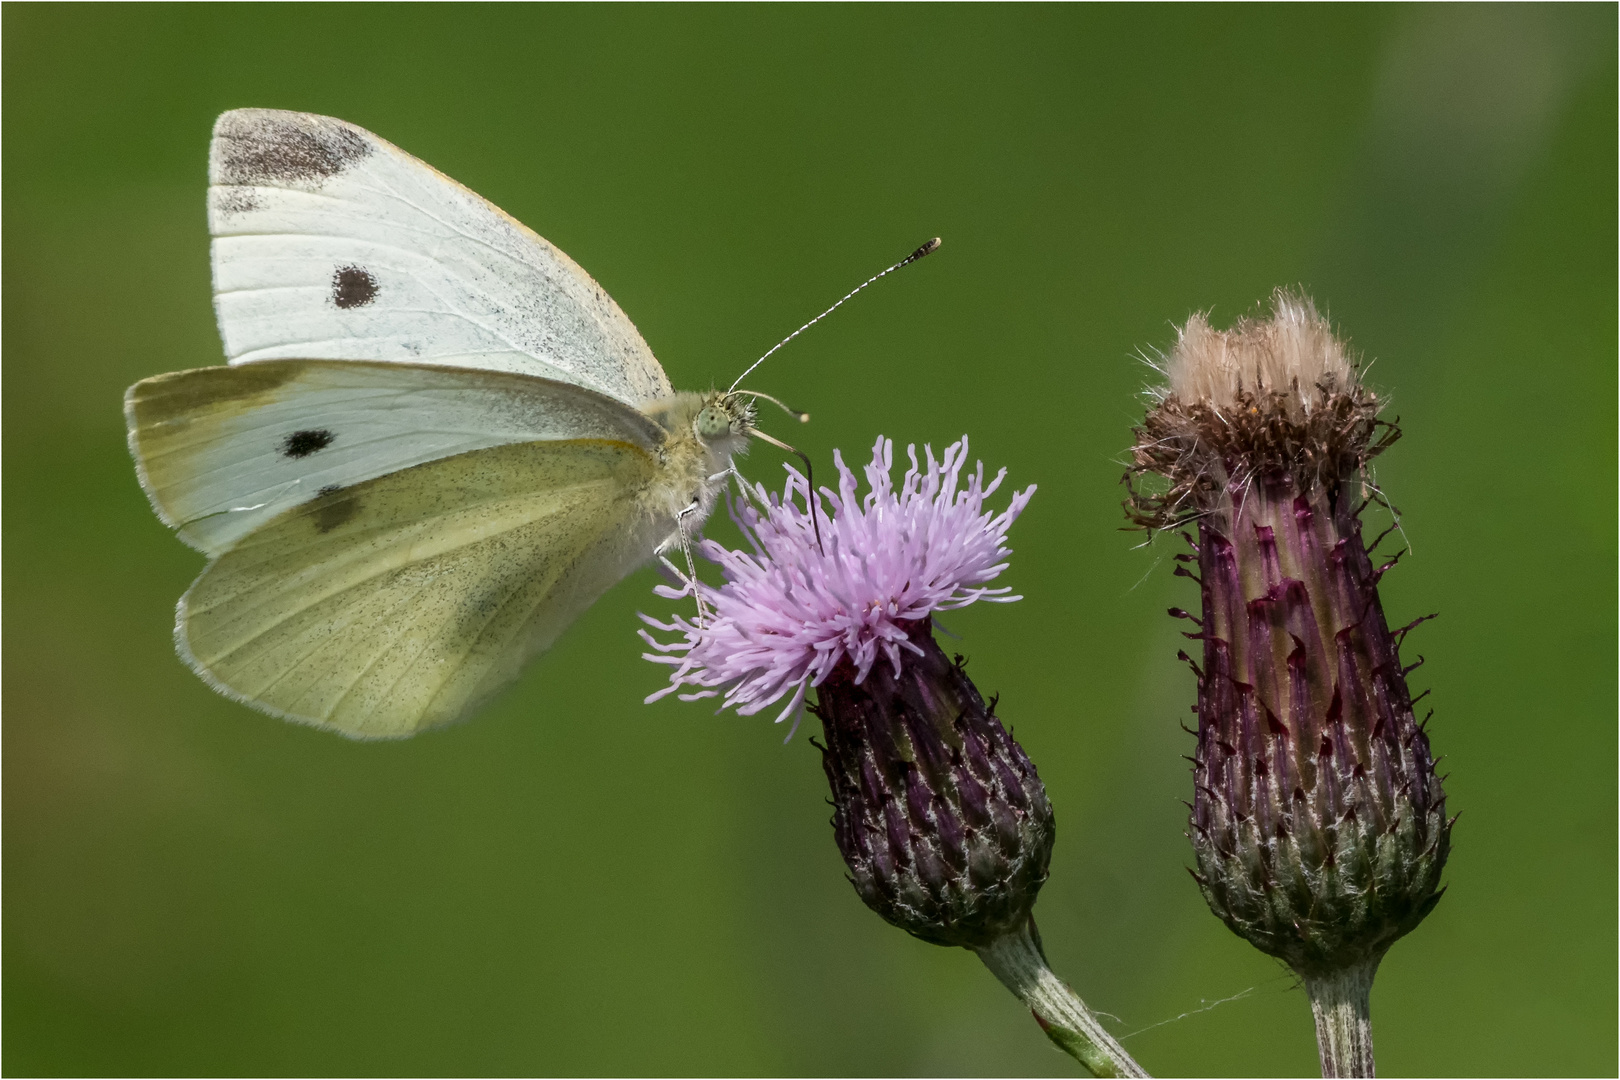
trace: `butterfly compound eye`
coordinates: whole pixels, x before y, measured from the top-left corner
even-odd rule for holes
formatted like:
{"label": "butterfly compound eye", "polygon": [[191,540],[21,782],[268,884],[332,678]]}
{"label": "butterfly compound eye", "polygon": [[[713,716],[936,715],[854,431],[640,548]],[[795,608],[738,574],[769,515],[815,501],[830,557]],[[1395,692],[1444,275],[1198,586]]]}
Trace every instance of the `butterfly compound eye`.
{"label": "butterfly compound eye", "polygon": [[731,430],[731,419],[725,412],[716,406],[710,405],[701,409],[694,421],[695,431],[701,439],[710,440],[729,434]]}

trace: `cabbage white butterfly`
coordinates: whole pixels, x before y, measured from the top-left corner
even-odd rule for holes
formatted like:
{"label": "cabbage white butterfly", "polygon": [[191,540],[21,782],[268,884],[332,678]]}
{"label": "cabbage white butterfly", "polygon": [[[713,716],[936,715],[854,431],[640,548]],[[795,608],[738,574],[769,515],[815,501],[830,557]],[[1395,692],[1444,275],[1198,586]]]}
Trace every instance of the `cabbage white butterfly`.
{"label": "cabbage white butterfly", "polygon": [[[463,718],[509,681],[615,581],[691,536],[707,517],[749,437],[757,435],[752,391],[676,393],[632,322],[600,287],[562,252],[479,196],[373,134],[332,117],[246,108],[222,114],[212,133],[208,206],[216,313],[228,364],[147,378],[128,389],[124,410],[139,479],[159,517],[211,560],[177,605],[177,651],[218,692],[273,715],[361,738],[395,738]],[[936,240],[890,270],[934,250]]]}

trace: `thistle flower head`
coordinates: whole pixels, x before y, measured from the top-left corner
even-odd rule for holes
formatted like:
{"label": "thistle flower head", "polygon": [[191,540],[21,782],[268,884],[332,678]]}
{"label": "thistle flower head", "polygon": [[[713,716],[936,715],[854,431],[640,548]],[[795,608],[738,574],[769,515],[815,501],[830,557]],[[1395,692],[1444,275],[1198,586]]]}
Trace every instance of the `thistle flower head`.
{"label": "thistle flower head", "polygon": [[[1350,478],[1363,478],[1369,462],[1399,438],[1399,429],[1377,418],[1384,402],[1362,383],[1351,354],[1310,300],[1280,289],[1273,295],[1270,319],[1243,318],[1226,331],[1214,330],[1202,314],[1194,315],[1178,333],[1178,342],[1158,366],[1166,381],[1147,390],[1153,405],[1137,433],[1127,512],[1136,524],[1151,529],[1168,529],[1220,508],[1229,493],[1239,496],[1259,476],[1287,476],[1299,491],[1333,487]],[[1138,490],[1133,480],[1154,473],[1168,482],[1166,490]]]}
{"label": "thistle flower head", "polygon": [[[940,460],[926,447],[923,463],[909,446],[910,466],[898,488],[892,483],[893,443],[880,437],[865,469],[868,493],[858,496],[856,475],[835,452],[839,487],[811,494],[804,477],[792,469],[781,498],[757,484],[750,491],[759,504],[739,498],[730,509],[753,550],[737,552],[705,539],[699,551],[720,567],[726,582],[718,588],[694,582],[679,590],[660,586],[660,594],[673,599],[696,592],[711,614],[700,624],[677,615],[668,624],[643,616],[651,627],[680,637],[662,642],[643,629],[642,637],[655,651],[646,658],[673,667],[669,686],[650,697],[650,701],[689,686],[683,701],[723,695],[723,705],[750,716],[787,697],[779,720],[795,712],[810,687],[819,685],[847,658],[859,684],[881,658],[899,675],[903,654],[921,652],[907,634],[911,623],[981,600],[1014,601],[1008,589],[987,587],[1007,566],[1006,532],[1035,491],[1033,486],[1013,495],[1008,507],[997,514],[983,505],[1000,487],[1005,469],[986,484],[982,463],[966,474],[967,438],[949,446]],[[811,518],[809,499],[817,499],[819,523]]]}
{"label": "thistle flower head", "polygon": [[898,487],[892,483],[893,444],[880,437],[866,470],[867,494],[858,495],[856,475],[837,457],[838,487],[812,495],[804,478],[793,471],[781,498],[750,488],[759,505],[740,499],[730,507],[752,550],[736,552],[706,541],[701,551],[725,574],[721,588],[695,583],[659,591],[671,599],[695,593],[710,613],[700,621],[646,622],[679,638],[663,643],[643,629],[651,660],[672,666],[670,685],[647,700],[690,686],[683,700],[724,695],[723,704],[750,715],[788,697],[779,720],[793,713],[813,686],[826,744],[820,747],[832,794],[834,835],[862,901],[891,923],[934,943],[987,949],[1025,924],[1047,871],[1056,824],[1037,771],[962,670],[945,655],[932,635],[932,614],[980,601],[1018,599],[989,585],[1007,565],[1006,533],[1035,490],[1017,492],[1000,513],[984,508],[1003,480],[1004,471],[986,483],[982,464],[968,474],[966,437],[946,449],[943,459],[908,448],[911,465]]}
{"label": "thistle flower head", "polygon": [[1346,349],[1307,300],[1278,291],[1270,320],[1244,319],[1229,331],[1216,331],[1200,316],[1189,321],[1163,367],[1168,384],[1149,393],[1154,403],[1136,432],[1131,479],[1152,474],[1164,487],[1157,493],[1132,490],[1126,512],[1149,529],[1196,525],[1179,573],[1199,583],[1200,613],[1173,608],[1170,614],[1195,622],[1203,662],[1191,663],[1198,680],[1198,741],[1191,833],[1198,865],[1195,875],[1213,911],[1258,948],[1283,959],[1310,981],[1371,970],[1393,942],[1416,926],[1439,899],[1439,880],[1450,846],[1444,794],[1423,725],[1416,720],[1400,652],[1408,627],[1390,630],[1377,587],[1392,562],[1375,567],[1361,532],[1369,461],[1399,437],[1396,428],[1376,418],[1382,402],[1361,383]]}

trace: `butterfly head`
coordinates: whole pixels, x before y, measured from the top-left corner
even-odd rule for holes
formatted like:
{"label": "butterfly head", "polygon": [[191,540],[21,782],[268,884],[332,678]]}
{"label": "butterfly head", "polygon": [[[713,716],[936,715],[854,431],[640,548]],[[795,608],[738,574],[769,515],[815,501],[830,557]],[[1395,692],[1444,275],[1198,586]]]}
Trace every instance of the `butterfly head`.
{"label": "butterfly head", "polygon": [[791,408],[769,394],[748,390],[711,390],[702,394],[682,394],[644,407],[646,412],[659,420],[670,434],[665,445],[665,454],[688,455],[694,475],[703,478],[704,493],[698,495],[698,506],[720,489],[714,484],[732,470],[732,457],[745,451],[749,439],[755,438],[800,457],[804,463],[807,477],[811,475],[809,458],[790,445],[757,428],[757,401],[762,399],[777,405],[800,422],[808,421],[809,414]]}
{"label": "butterfly head", "polygon": [[[760,391],[730,390],[722,393],[713,391],[703,397],[692,422],[694,432],[713,454],[724,440],[745,440],[751,436],[799,457],[804,464],[806,485],[813,488],[813,473],[809,457],[798,449],[758,429],[755,425],[757,418],[757,401],[762,399],[770,402],[802,423],[808,422],[810,414],[793,408],[773,396]],[[821,541],[815,506],[812,500],[812,522],[818,547]],[[740,447],[733,441],[724,450],[728,454],[737,452]]]}
{"label": "butterfly head", "polygon": [[711,392],[703,396],[701,406],[692,420],[693,431],[705,444],[712,445],[746,437],[752,430],[757,417],[753,400],[741,394],[731,393]]}

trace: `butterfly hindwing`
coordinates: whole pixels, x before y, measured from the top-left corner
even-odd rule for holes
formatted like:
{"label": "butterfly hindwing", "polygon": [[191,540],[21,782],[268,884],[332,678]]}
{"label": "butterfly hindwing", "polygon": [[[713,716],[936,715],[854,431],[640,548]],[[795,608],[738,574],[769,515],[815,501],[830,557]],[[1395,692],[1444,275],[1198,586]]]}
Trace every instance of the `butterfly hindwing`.
{"label": "butterfly hindwing", "polygon": [[471,191],[384,140],[340,119],[280,110],[241,109],[220,116],[211,143],[209,207],[216,313],[229,362],[298,358],[417,363],[513,372],[580,384],[632,405],[671,393],[667,378],[629,318],[596,282],[561,251]]}
{"label": "butterfly hindwing", "polygon": [[135,384],[125,397],[130,442],[142,481],[160,516],[188,543],[213,556],[292,506],[310,502],[330,488],[347,488],[395,470],[489,446],[546,439],[604,439],[626,441],[651,451],[663,436],[656,422],[611,398],[576,385],[503,372],[352,361],[267,361],[245,365],[197,369],[158,376]]}
{"label": "butterfly hindwing", "polygon": [[649,556],[661,528],[642,510],[641,495],[656,474],[653,459],[639,446],[607,439],[508,444],[437,460],[326,494],[284,513],[248,535],[210,564],[179,603],[176,632],[179,649],[203,678],[228,695],[273,714],[363,738],[401,737],[461,718],[518,674],[524,661],[546,647],[601,593]]}

